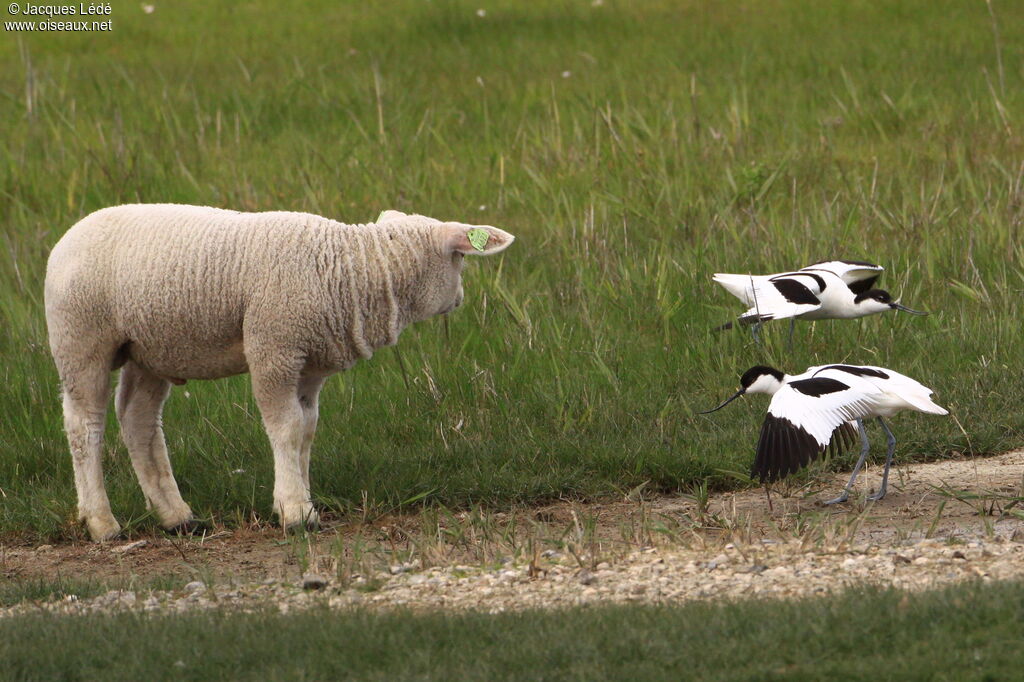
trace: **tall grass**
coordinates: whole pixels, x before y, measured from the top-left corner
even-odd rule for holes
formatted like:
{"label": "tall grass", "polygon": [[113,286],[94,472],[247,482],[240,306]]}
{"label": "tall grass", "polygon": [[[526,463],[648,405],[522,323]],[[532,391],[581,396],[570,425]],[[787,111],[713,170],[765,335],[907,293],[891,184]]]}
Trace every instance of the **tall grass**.
{"label": "tall grass", "polygon": [[[146,14],[135,3],[115,4],[112,34],[12,34],[0,44],[0,231],[5,248],[0,267],[0,535],[73,536],[74,493],[42,312],[42,283],[48,250],[71,224],[94,209],[123,202],[188,202],[247,210],[296,209],[365,222],[387,207],[502,226],[520,238],[500,261],[476,262],[466,271],[467,304],[449,318],[411,327],[396,350],[388,349],[327,384],[313,463],[314,494],[340,512],[362,504],[509,502],[608,494],[648,481],[653,489],[676,490],[706,478],[714,488],[742,483],[764,402],[752,399],[711,419],[694,415],[733,388],[742,369],[766,361],[790,370],[837,360],[889,365],[932,386],[956,419],[902,418],[898,426],[901,459],[998,452],[1024,442],[1019,324],[1024,273],[1018,234],[1024,207],[1021,125],[1024,8],[1011,3],[901,2],[591,2],[558,0],[530,3],[401,0],[393,3],[219,4],[181,1]],[[175,388],[164,419],[178,481],[195,510],[224,519],[270,512],[271,457],[245,377]],[[713,271],[769,271],[830,257],[869,258],[888,267],[882,284],[932,316],[799,325],[792,351],[777,330],[760,349],[745,334],[708,331],[739,311],[738,303],[709,282]],[[148,524],[142,499],[111,421],[107,484],[118,516]]]}

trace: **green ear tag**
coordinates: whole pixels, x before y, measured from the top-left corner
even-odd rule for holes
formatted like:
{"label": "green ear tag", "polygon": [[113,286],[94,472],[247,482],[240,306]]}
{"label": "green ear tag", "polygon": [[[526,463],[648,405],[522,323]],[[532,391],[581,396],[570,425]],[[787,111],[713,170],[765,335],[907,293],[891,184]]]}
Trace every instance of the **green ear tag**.
{"label": "green ear tag", "polygon": [[486,230],[479,228],[472,228],[467,231],[467,236],[472,246],[477,250],[482,252],[487,244],[489,239],[489,234]]}

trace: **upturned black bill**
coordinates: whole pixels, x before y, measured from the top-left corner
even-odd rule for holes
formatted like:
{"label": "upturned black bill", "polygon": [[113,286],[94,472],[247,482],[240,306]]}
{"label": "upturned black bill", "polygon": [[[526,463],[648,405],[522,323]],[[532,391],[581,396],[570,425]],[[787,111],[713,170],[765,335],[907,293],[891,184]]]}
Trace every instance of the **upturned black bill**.
{"label": "upturned black bill", "polygon": [[929,313],[921,311],[914,310],[902,305],[897,303],[894,303],[890,305],[894,309],[905,312],[910,314],[922,316],[928,315]]}
{"label": "upturned black bill", "polygon": [[717,407],[707,411],[699,412],[699,414],[709,414],[713,412],[718,411],[737,398],[741,396],[745,393],[745,389],[740,389],[739,391],[719,405]]}

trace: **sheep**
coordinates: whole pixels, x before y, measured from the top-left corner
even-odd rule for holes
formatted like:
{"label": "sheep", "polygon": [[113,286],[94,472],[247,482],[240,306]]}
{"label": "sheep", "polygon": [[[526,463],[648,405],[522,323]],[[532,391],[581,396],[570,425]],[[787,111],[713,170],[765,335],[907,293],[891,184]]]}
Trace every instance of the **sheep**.
{"label": "sheep", "polygon": [[395,344],[406,325],[449,312],[461,304],[463,255],[496,255],[513,243],[513,235],[492,226],[476,226],[385,210],[374,224],[347,225],[317,215],[294,212],[247,213],[208,207],[166,204],[136,204],[104,208],[83,218],[60,239],[49,256],[45,281],[45,309],[51,350],[61,382],[65,428],[73,462],[79,517],[95,542],[111,539],[121,532],[104,488],[101,458],[112,371],[121,369],[114,404],[122,436],[147,503],[166,530],[186,531],[196,522],[173,477],[160,416],[172,384],[248,373],[275,459],[274,510],[284,528],[319,523],[310,499],[309,458],[318,418],[318,395],[327,377],[371,356],[376,349]]}

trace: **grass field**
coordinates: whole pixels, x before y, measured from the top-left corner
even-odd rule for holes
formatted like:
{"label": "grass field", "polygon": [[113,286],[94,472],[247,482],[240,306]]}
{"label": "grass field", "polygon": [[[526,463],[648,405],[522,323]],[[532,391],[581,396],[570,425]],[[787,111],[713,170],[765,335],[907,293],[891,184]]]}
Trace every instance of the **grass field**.
{"label": "grass field", "polygon": [[[766,361],[794,371],[813,363],[844,361],[887,365],[931,385],[955,418],[899,417],[901,459],[991,453],[1024,444],[1024,347],[1021,343],[1024,81],[1024,6],[1018,3],[909,0],[882,2],[645,2],[397,0],[389,3],[310,2],[300,10],[275,3],[157,2],[151,15],[134,3],[113,3],[112,33],[12,33],[0,42],[0,211],[0,537],[77,538],[74,491],[42,311],[42,283],[47,252],[68,227],[94,209],[125,202],[187,202],[247,210],[286,209],[316,212],[350,222],[369,221],[387,207],[502,226],[520,239],[501,259],[474,263],[466,272],[466,305],[449,318],[411,327],[393,348],[327,383],[313,462],[314,495],[335,512],[423,503],[505,505],[565,496],[596,497],[647,483],[652,490],[680,490],[705,479],[715,488],[743,484],[765,401],[754,398],[711,418],[694,415],[732,391],[742,370]],[[272,460],[245,377],[175,388],[164,417],[172,458],[184,496],[198,512],[229,524],[271,513]],[[868,258],[888,267],[882,284],[931,317],[879,316],[858,322],[801,324],[788,352],[783,326],[768,333],[766,348],[753,346],[747,333],[708,331],[741,310],[737,302],[709,281],[713,271],[770,271],[831,257]],[[133,530],[152,526],[112,419],[106,475],[115,514]]]}
{"label": "grass field", "polygon": [[667,607],[605,607],[578,609],[563,613],[529,612],[506,614],[435,614],[313,611],[290,616],[268,613],[232,616],[220,613],[165,617],[131,615],[70,617],[28,616],[0,620],[0,679],[222,679],[245,680],[336,679],[383,680],[408,679],[567,680],[739,680],[985,680],[1016,679],[1024,659],[1020,646],[1024,592],[1020,584],[976,585],[912,596],[898,591],[855,591],[834,597],[791,602],[759,601]]}

